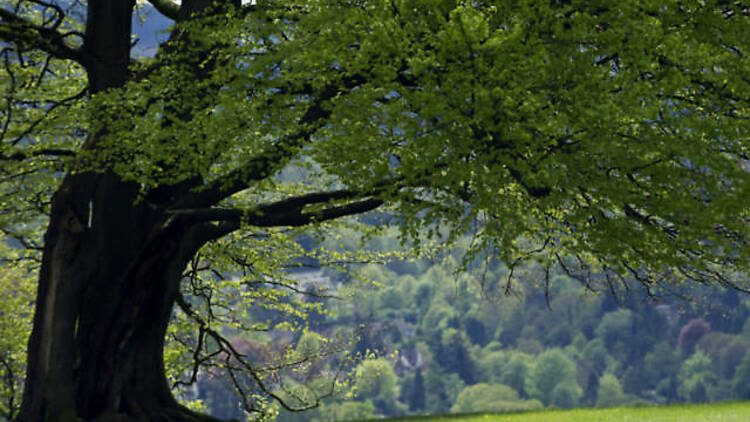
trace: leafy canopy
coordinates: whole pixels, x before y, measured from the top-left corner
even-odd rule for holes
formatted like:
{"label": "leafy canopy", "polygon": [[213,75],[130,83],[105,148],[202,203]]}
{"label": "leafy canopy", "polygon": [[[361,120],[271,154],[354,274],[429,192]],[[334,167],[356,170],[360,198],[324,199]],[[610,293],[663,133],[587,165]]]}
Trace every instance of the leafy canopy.
{"label": "leafy canopy", "polygon": [[[92,63],[81,37],[86,2],[0,0],[0,229],[35,251],[43,244],[36,227],[46,221],[51,196],[65,173],[112,170],[140,190],[138,199],[172,214],[210,222],[228,238],[208,245],[191,267],[193,284],[203,291],[221,291],[222,286],[278,279],[287,263],[304,253],[331,264],[351,259],[318,248],[311,253],[294,244],[299,232],[287,228],[312,225],[379,208],[398,218],[385,220],[400,226],[404,241],[417,240],[423,230],[438,241],[472,233],[466,264],[488,251],[512,268],[532,258],[585,281],[613,283],[637,280],[650,289],[675,281],[688,280],[749,288],[741,275],[750,269],[748,238],[750,183],[750,60],[745,39],[750,27],[750,12],[741,2],[695,1],[385,0],[261,0],[233,6],[221,1],[207,13],[188,16],[167,0],[150,1],[177,23],[155,57],[131,57],[129,79],[120,87],[93,94],[86,67]],[[224,273],[252,268],[243,279],[205,285],[198,275],[207,265]],[[278,297],[249,292],[249,303],[282,303]],[[182,188],[186,200],[163,200]],[[332,235],[329,225],[318,225],[318,236]],[[182,313],[200,319],[188,305]],[[228,324],[243,325],[226,315]]]}
{"label": "leafy canopy", "polygon": [[[89,98],[76,94],[86,87],[81,68],[53,56],[46,72],[40,73],[46,54],[22,51],[26,62],[8,60],[3,68],[4,150],[3,172],[107,166],[140,184],[145,194],[161,185],[199,178],[195,190],[220,182],[230,203],[254,214],[259,200],[340,187],[353,197],[384,199],[402,218],[405,234],[438,223],[452,233],[477,231],[476,251],[489,245],[510,265],[534,252],[545,261],[576,267],[565,259],[573,255],[612,271],[612,277],[627,275],[649,282],[676,277],[736,284],[736,271],[747,270],[748,192],[748,59],[742,37],[749,25],[748,12],[737,2],[584,2],[404,0],[376,1],[309,0],[250,4],[220,14],[178,22],[180,48],[165,48],[156,58],[133,59],[134,78],[123,87]],[[40,194],[48,194],[58,172],[49,170],[4,182],[4,210],[17,210]],[[311,182],[282,185],[273,177],[288,166],[307,166]],[[93,151],[80,151],[84,134],[105,128],[110,135]],[[22,4],[24,18],[41,25],[45,18],[31,2],[4,2]],[[44,153],[62,147],[77,159]],[[21,184],[29,194],[19,197],[9,193]],[[20,53],[4,49],[7,58]]]}

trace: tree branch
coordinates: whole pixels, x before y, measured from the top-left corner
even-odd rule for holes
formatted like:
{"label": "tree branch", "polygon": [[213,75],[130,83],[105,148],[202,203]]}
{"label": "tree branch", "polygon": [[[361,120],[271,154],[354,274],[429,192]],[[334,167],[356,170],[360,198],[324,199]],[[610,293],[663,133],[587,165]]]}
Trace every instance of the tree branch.
{"label": "tree branch", "polygon": [[303,129],[302,130],[286,138],[275,143],[240,167],[215,180],[197,192],[190,194],[182,201],[178,202],[177,207],[204,207],[213,205],[221,200],[245,189],[253,182],[262,180],[274,173],[277,169],[281,167],[290,159],[294,151],[304,143],[315,130]]}
{"label": "tree branch", "polygon": [[17,151],[6,156],[0,154],[0,161],[22,161],[29,158],[41,156],[68,157],[74,157],[78,154],[74,151],[66,149],[52,148],[44,148],[28,151]]}
{"label": "tree branch", "polygon": [[176,216],[186,217],[191,220],[197,222],[215,221],[228,223],[223,226],[221,231],[226,234],[239,228],[241,223],[259,227],[302,226],[313,223],[325,221],[351,215],[363,213],[377,208],[383,204],[383,200],[371,198],[303,213],[303,208],[308,205],[326,202],[336,199],[351,198],[355,196],[354,192],[341,190],[343,191],[323,192],[294,197],[271,203],[259,205],[248,209],[228,208],[208,208],[176,209],[167,212]]}
{"label": "tree branch", "polygon": [[305,213],[300,212],[277,216],[272,215],[260,216],[249,220],[250,225],[263,226],[301,226],[316,222],[320,222],[334,219],[350,215],[360,214],[380,207],[385,201],[373,198],[364,200]]}
{"label": "tree branch", "polygon": [[[15,146],[25,139],[30,134],[49,116],[59,107],[67,104],[71,102],[82,98],[86,96],[88,92],[88,86],[76,94],[58,101],[48,101],[48,103],[52,105],[46,108],[43,115],[29,124],[26,129],[12,140],[8,143]],[[4,139],[7,128],[7,122],[0,136],[0,140]],[[50,155],[62,155],[58,153],[51,153]],[[43,153],[37,155],[45,155]]]}
{"label": "tree branch", "polygon": [[81,35],[77,33],[62,33],[52,28],[36,25],[14,13],[0,7],[0,40],[11,42],[34,49],[41,50],[57,58],[62,59],[72,60],[84,65],[86,61],[86,57],[82,49],[75,47],[67,42],[66,38],[72,35]]}
{"label": "tree branch", "polygon": [[282,139],[275,142],[263,151],[240,167],[216,179],[197,191],[187,195],[176,202],[175,208],[198,208],[209,207],[228,197],[249,187],[251,183],[263,180],[284,166],[294,157],[296,153],[325,122],[332,112],[324,107],[324,103],[342,93],[349,90],[364,81],[360,78],[354,77],[343,79],[340,84],[326,86],[300,118],[298,122],[299,130]]}
{"label": "tree branch", "polygon": [[148,0],[156,10],[166,17],[174,20],[178,20],[179,13],[180,9],[179,5],[170,0]]}
{"label": "tree branch", "polygon": [[195,234],[194,242],[200,246],[223,237],[240,229],[243,223],[258,227],[282,227],[287,226],[296,227],[362,213],[378,208],[384,201],[371,198],[349,203],[308,212],[302,212],[305,206],[327,202],[334,200],[351,199],[364,196],[348,190],[337,190],[339,191],[320,192],[289,198],[271,203],[259,205],[248,209],[228,208],[209,208],[175,209],[166,211],[173,216],[184,218],[194,224]]}
{"label": "tree branch", "polygon": [[[290,403],[273,388],[273,374],[287,368],[299,367],[305,364],[329,356],[333,352],[342,351],[334,348],[311,354],[295,360],[280,362],[274,365],[258,368],[248,362],[247,355],[240,352],[227,337],[211,327],[210,321],[203,318],[186,300],[182,293],[178,293],[176,303],[183,313],[198,324],[201,335],[211,337],[218,347],[217,351],[206,353],[205,348],[205,341],[201,341],[199,345],[194,349],[194,361],[193,378],[197,378],[196,374],[200,367],[210,367],[216,365],[212,361],[219,356],[225,355],[223,365],[232,380],[235,390],[240,396],[246,411],[251,412],[264,412],[264,410],[254,408],[247,399],[251,396],[245,391],[234,372],[239,372],[249,375],[260,390],[277,401],[282,407],[291,412],[298,412],[314,408],[320,404],[320,400],[331,395],[334,391],[334,385],[327,391],[316,395],[315,399],[310,401],[297,397],[302,404],[296,406]],[[282,385],[281,386],[285,392],[290,393]]]}

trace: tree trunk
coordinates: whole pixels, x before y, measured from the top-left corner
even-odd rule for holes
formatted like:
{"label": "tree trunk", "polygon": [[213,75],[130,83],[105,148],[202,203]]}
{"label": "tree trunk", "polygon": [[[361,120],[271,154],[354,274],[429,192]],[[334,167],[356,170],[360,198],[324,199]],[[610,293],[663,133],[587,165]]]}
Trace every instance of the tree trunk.
{"label": "tree trunk", "polygon": [[[25,422],[60,421],[192,421],[212,419],[194,413],[179,405],[172,396],[164,373],[163,352],[165,333],[185,265],[203,243],[195,240],[196,229],[166,215],[158,206],[137,200],[138,186],[123,181],[112,172],[84,171],[66,176],[53,198],[49,224],[46,234],[32,335],[29,341],[27,375],[22,406],[17,420]],[[129,76],[131,22],[134,0],[98,0],[88,2],[84,48],[90,60],[85,65],[92,94],[123,86]],[[103,132],[91,134],[82,148],[95,150]]]}
{"label": "tree trunk", "polygon": [[160,213],[144,203],[136,204],[137,187],[121,181],[112,173],[67,176],[53,200],[51,220],[46,235],[33,332],[29,345],[27,381],[19,421],[174,421],[207,420],[182,407],[173,399],[166,381],[162,357],[165,333],[184,267],[201,243],[195,240],[195,230],[177,221],[165,219]]}

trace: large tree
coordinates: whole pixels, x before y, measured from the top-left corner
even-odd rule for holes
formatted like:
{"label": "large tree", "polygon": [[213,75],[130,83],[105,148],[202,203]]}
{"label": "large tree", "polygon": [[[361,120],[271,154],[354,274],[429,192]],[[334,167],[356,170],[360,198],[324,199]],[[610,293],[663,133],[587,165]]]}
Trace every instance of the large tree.
{"label": "large tree", "polygon": [[[155,57],[135,57],[132,25],[136,0],[2,0],[0,11],[0,142],[1,230],[41,255],[38,290],[20,421],[132,421],[208,420],[176,403],[165,378],[162,354],[174,305],[191,314],[180,287],[197,254],[238,233],[271,235],[290,227],[310,227],[385,207],[408,238],[425,228],[436,237],[474,233],[471,252],[491,252],[512,268],[529,259],[557,266],[586,282],[623,283],[636,281],[652,291],[684,280],[743,287],[741,274],[748,269],[750,89],[750,11],[743,2],[722,0],[672,0],[662,1],[258,0],[254,2],[195,0],[149,0],[154,9],[175,22]],[[278,175],[296,166],[306,177],[295,184],[281,183]],[[269,244],[247,259],[253,267],[261,267]],[[30,236],[30,226],[47,224],[43,240]]]}

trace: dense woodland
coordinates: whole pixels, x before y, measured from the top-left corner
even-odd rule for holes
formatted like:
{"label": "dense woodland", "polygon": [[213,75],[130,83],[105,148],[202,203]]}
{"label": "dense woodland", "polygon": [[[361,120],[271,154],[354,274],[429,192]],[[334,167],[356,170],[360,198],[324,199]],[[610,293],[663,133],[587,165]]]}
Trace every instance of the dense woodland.
{"label": "dense woodland", "polygon": [[[750,400],[750,296],[742,292],[706,286],[686,286],[650,292],[634,281],[625,289],[619,284],[611,286],[595,274],[585,278],[577,274],[545,274],[542,268],[531,264],[514,270],[518,278],[509,283],[509,268],[493,260],[477,262],[469,273],[456,272],[465,250],[458,247],[432,253],[429,259],[394,260],[332,268],[301,256],[288,272],[297,282],[298,292],[279,299],[291,305],[297,299],[309,304],[312,311],[292,317],[279,306],[255,309],[240,316],[247,326],[283,327],[294,319],[304,330],[262,329],[242,332],[223,327],[237,349],[258,362],[274,360],[270,357],[292,349],[304,356],[328,355],[308,366],[306,376],[319,376],[341,365],[342,359],[324,346],[340,333],[358,326],[355,335],[337,345],[351,353],[341,378],[349,383],[319,407],[302,413],[280,410],[278,422],[351,420],[383,416],[579,407]],[[0,387],[0,408],[6,416],[16,409],[22,384],[25,341],[30,325],[34,285],[33,265],[4,265],[0,348],[4,375]],[[185,403],[222,418],[244,418],[241,400],[225,372],[200,371],[192,385],[175,389]],[[191,367],[175,360],[179,347],[173,340],[165,355],[172,379],[191,377]],[[373,257],[399,246],[395,236],[382,236],[369,242]],[[354,235],[325,243],[341,250],[359,250],[361,246]],[[5,257],[23,257],[20,245],[6,240],[1,247]],[[310,238],[299,242],[310,247]],[[199,303],[199,295],[187,299]]]}
{"label": "dense woodland", "polygon": [[[648,291],[637,283],[610,286],[594,274],[587,279],[577,274],[545,274],[542,268],[530,264],[518,270],[519,278],[508,285],[508,268],[496,262],[483,262],[467,275],[454,272],[462,255],[460,248],[427,259],[362,265],[348,273],[323,269],[309,269],[309,261],[291,273],[309,293],[337,289],[342,294],[335,299],[307,298],[326,303],[328,312],[310,315],[307,321],[312,331],[293,337],[280,332],[234,338],[237,345],[247,351],[270,353],[287,343],[299,350],[315,351],[323,340],[312,332],[330,336],[349,327],[360,327],[356,343],[351,345],[352,355],[368,358],[357,362],[353,372],[354,395],[333,397],[316,409],[301,414],[281,411],[278,421],[347,420],[383,416],[554,408],[705,402],[750,399],[750,296],[739,291],[702,286],[678,287],[665,291]],[[241,417],[239,402],[227,381],[204,375],[185,397],[200,400],[215,416]],[[276,322],[277,313],[254,311],[248,320]],[[375,242],[383,251],[398,246],[394,238],[381,238]],[[357,248],[355,240],[345,240],[338,246]],[[315,370],[321,373],[331,368],[322,366]]]}

